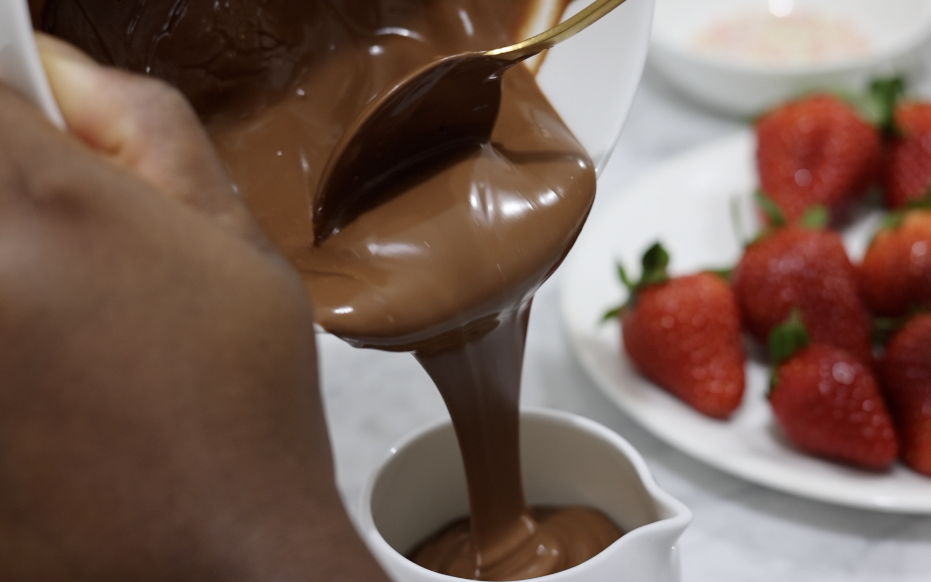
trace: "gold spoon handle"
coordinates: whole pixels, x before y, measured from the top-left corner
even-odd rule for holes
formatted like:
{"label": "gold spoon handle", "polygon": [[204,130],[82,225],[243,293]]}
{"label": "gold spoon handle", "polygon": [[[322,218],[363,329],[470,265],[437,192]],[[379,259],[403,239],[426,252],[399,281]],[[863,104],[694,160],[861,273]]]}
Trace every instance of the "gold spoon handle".
{"label": "gold spoon handle", "polygon": [[530,56],[549,48],[573,36],[599,19],[626,0],[594,0],[590,5],[572,17],[549,30],[515,44],[483,53],[484,55],[496,57],[506,60],[514,60]]}

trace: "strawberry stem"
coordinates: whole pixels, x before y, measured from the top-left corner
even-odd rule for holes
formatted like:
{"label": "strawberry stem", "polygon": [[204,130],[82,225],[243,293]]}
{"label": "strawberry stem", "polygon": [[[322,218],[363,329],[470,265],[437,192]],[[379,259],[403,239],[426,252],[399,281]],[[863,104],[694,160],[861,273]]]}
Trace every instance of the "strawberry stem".
{"label": "strawberry stem", "polygon": [[800,311],[795,307],[786,321],[772,330],[768,339],[768,348],[771,361],[769,395],[771,396],[778,383],[778,365],[809,345],[809,336],[802,320]]}
{"label": "strawberry stem", "polygon": [[885,138],[895,137],[899,133],[894,120],[895,108],[905,91],[905,82],[901,77],[880,78],[873,81],[863,93],[836,92],[835,94],[855,108],[862,118],[877,128]]}
{"label": "strawberry stem", "polygon": [[828,209],[822,205],[817,205],[808,208],[799,220],[799,226],[813,230],[822,230],[827,226],[830,216]]}
{"label": "strawberry stem", "polygon": [[875,114],[874,123],[885,137],[894,137],[898,132],[894,118],[895,107],[904,93],[905,89],[905,80],[900,77],[891,77],[893,78],[877,79],[872,82],[867,92],[867,100],[874,104]]}
{"label": "strawberry stem", "polygon": [[785,226],[786,222],[784,214],[776,203],[761,189],[757,189],[754,194],[754,198],[768,219],[771,226],[776,228]]}
{"label": "strawberry stem", "polygon": [[721,278],[726,282],[730,282],[733,274],[734,268],[730,267],[731,268],[710,269],[706,269],[702,272],[713,274]]}
{"label": "strawberry stem", "polygon": [[619,261],[616,265],[617,269],[618,276],[630,293],[634,292],[636,287],[635,283],[630,280],[626,273],[626,271],[623,266]]}
{"label": "strawberry stem", "polygon": [[601,319],[602,323],[618,317],[625,308],[633,302],[637,287],[636,283],[632,282],[629,278],[623,266],[620,262],[616,262],[617,275],[627,289],[629,297],[628,302],[622,304],[610,309],[603,314]]}
{"label": "strawberry stem", "polygon": [[644,254],[642,260],[642,269],[641,280],[636,286],[637,289],[650,285],[667,281],[669,278],[667,270],[669,259],[669,255],[659,242],[655,242]]}
{"label": "strawberry stem", "polygon": [[896,230],[904,220],[906,212],[903,210],[896,210],[887,213],[883,216],[879,230]]}
{"label": "strawberry stem", "polygon": [[611,308],[603,314],[601,321],[604,322],[618,317],[626,305],[626,304]]}
{"label": "strawberry stem", "polygon": [[772,330],[768,339],[769,354],[771,361],[774,366],[781,363],[809,345],[809,335],[801,317],[801,313],[796,307],[791,313],[787,320]]}
{"label": "strawberry stem", "polygon": [[922,196],[918,198],[907,200],[903,207],[906,210],[912,210],[931,209],[931,187]]}
{"label": "strawberry stem", "polygon": [[894,317],[874,317],[871,337],[874,344],[884,346],[891,338],[897,332],[914,318],[929,311],[924,307],[912,306],[905,315]]}
{"label": "strawberry stem", "polygon": [[667,269],[669,261],[669,255],[659,242],[655,242],[644,254],[641,261],[642,268],[641,279],[636,282],[631,281],[622,264],[618,262],[616,265],[618,277],[629,291],[629,298],[626,303],[609,310],[602,316],[602,321],[606,321],[616,317],[635,302],[638,291],[644,287],[665,282],[669,280]]}
{"label": "strawberry stem", "polygon": [[906,324],[911,317],[910,313],[909,315],[898,317],[878,317],[874,318],[873,322],[872,335],[871,333],[873,343],[884,346],[893,335],[902,327]]}
{"label": "strawberry stem", "polygon": [[920,210],[927,210],[931,209],[931,191],[922,197],[908,201],[900,208],[887,212],[883,217],[879,230],[894,230],[898,228],[911,211]]}

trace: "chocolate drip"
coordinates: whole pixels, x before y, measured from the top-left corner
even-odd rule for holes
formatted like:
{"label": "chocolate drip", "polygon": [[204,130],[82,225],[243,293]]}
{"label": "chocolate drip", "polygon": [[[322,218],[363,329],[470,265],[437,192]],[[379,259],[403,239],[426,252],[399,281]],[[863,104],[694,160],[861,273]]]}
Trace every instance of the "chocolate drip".
{"label": "chocolate drip", "polygon": [[530,306],[529,301],[501,315],[496,328],[481,337],[435,352],[415,352],[416,357],[438,387],[451,416],[465,467],[471,508],[471,542],[483,557],[482,564],[500,561],[500,556],[489,560],[500,546],[510,546],[508,538],[527,536],[529,512],[524,499],[520,470],[518,405],[524,346]]}
{"label": "chocolate drip", "polygon": [[[404,190],[403,178],[408,175],[415,180],[433,165],[440,165],[456,152],[488,141],[498,116],[501,96],[500,76],[510,64],[494,58],[472,53],[469,57],[454,57],[441,60],[413,73],[387,92],[383,102],[380,96],[373,100],[336,146],[323,173],[315,201],[314,229],[319,242],[375,206],[387,195]],[[470,92],[475,99],[460,99],[462,92]]]}

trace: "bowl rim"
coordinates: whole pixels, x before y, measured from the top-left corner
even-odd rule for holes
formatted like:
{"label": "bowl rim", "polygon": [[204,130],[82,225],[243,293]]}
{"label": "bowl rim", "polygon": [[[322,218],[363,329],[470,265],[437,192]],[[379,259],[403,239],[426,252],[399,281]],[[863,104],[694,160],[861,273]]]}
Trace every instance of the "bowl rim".
{"label": "bowl rim", "polygon": [[912,34],[896,38],[882,49],[859,56],[842,58],[822,63],[798,64],[778,64],[766,65],[736,60],[695,51],[686,50],[681,43],[670,42],[655,31],[661,19],[659,10],[655,16],[650,42],[650,50],[658,50],[696,64],[709,68],[750,75],[767,76],[813,76],[826,74],[847,73],[876,67],[902,57],[916,49],[931,38],[931,0],[923,0],[924,10],[916,25],[912,27]]}
{"label": "bowl rim", "polygon": [[[657,520],[627,532],[602,553],[571,569],[532,579],[544,582],[557,581],[581,568],[608,558],[605,553],[617,544],[630,543],[643,536],[654,532],[660,535],[665,532],[685,530],[692,520],[692,511],[683,503],[658,486],[641,454],[627,440],[606,426],[580,415],[560,410],[540,407],[520,407],[521,418],[527,417],[564,423],[569,426],[591,433],[609,443],[623,454],[630,462],[647,492],[656,503],[660,516]],[[359,520],[360,534],[368,543],[376,545],[381,552],[389,554],[396,560],[401,560],[410,568],[435,575],[439,581],[460,579],[433,572],[415,564],[395,549],[383,538],[374,521],[371,504],[372,494],[376,484],[388,463],[398,452],[417,440],[451,425],[451,419],[447,416],[432,421],[400,438],[382,457],[377,467],[371,474],[363,487]],[[664,509],[669,515],[663,517]]]}

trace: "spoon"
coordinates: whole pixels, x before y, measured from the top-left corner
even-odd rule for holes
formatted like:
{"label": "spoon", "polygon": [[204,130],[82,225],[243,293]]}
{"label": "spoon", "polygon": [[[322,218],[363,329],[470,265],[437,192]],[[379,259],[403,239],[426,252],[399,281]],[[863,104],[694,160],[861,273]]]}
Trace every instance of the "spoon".
{"label": "spoon", "polygon": [[58,127],[63,129],[65,125],[64,121],[53,95],[42,65],[37,48],[26,1],[22,0],[0,0],[0,81],[12,86],[41,108],[48,118]]}
{"label": "spoon", "polygon": [[467,52],[439,59],[417,70],[373,99],[337,143],[324,169],[314,202],[314,229],[316,244],[320,243],[360,215],[397,191],[405,178],[411,179],[412,170],[489,139],[497,118],[501,96],[501,76],[510,67],[578,33],[626,0],[595,0],[589,6],[556,27],[516,44],[485,52]]}

